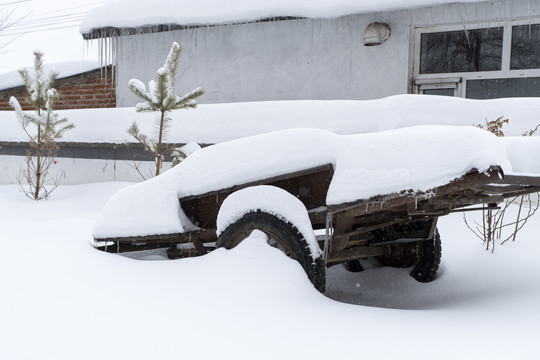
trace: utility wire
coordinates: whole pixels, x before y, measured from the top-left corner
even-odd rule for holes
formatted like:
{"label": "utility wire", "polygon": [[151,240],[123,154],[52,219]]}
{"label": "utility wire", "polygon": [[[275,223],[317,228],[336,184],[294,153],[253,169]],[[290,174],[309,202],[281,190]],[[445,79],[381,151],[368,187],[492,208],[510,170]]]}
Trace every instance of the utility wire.
{"label": "utility wire", "polygon": [[[48,11],[35,16],[30,16],[26,18],[18,23],[11,26],[0,33],[0,37],[7,36],[17,36],[37,32],[53,30],[79,26],[88,11],[72,11],[93,6],[99,5],[110,2],[108,1],[100,1],[100,2],[68,8]],[[6,4],[12,4],[22,2],[33,1],[31,0],[19,0],[19,1],[7,3]],[[51,16],[42,16],[48,14]],[[65,13],[65,12],[70,11],[72,12]]]}
{"label": "utility wire", "polygon": [[79,25],[77,24],[72,24],[74,25],[69,25],[53,27],[39,30],[33,31],[28,31],[17,33],[12,33],[8,35],[6,34],[7,35],[0,34],[0,37],[5,36],[17,36],[29,34],[29,33],[40,32],[55,30],[62,29],[77,27]]}
{"label": "utility wire", "polygon": [[30,21],[21,21],[20,23],[13,26],[12,29],[26,28],[30,28],[38,26],[45,25],[52,22],[57,22],[59,21],[66,22],[74,20],[80,20],[84,19],[84,13],[78,13],[74,14],[70,14],[52,17],[46,18],[37,19]]}
{"label": "utility wire", "polygon": [[62,28],[69,27],[74,27],[79,26],[81,22],[84,18],[84,14],[73,14],[73,15],[44,19],[30,23],[20,23],[12,26],[5,30],[0,33],[0,36],[10,36],[19,35],[36,32],[42,31],[51,30],[51,26],[63,25]]}
{"label": "utility wire", "polygon": [[[72,10],[84,8],[92,6],[102,5],[103,4],[109,3],[112,1],[108,0],[103,0],[105,1],[94,2],[90,4],[77,6],[76,7],[66,8],[59,10],[60,9],[55,10],[51,10],[46,12],[41,13],[41,15],[47,15],[45,14],[55,13],[63,11],[67,11]],[[31,0],[23,0],[26,1],[33,1]]]}
{"label": "utility wire", "polygon": [[33,0],[18,0],[20,1],[16,1],[5,3],[0,3],[0,7],[2,6],[6,6],[16,4],[24,3],[25,2],[29,2]]}

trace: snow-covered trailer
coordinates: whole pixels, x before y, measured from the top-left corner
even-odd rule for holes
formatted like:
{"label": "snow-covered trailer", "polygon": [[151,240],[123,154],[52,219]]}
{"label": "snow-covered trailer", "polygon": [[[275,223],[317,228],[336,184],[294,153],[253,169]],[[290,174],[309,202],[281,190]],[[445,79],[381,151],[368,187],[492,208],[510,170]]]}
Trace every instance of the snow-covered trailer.
{"label": "snow-covered trailer", "polygon": [[[412,267],[411,275],[419,281],[426,282],[435,279],[441,258],[441,240],[436,227],[438,218],[453,212],[493,208],[504,199],[540,191],[540,176],[504,173],[503,167],[509,168],[508,153],[497,161],[497,146],[489,147],[503,140],[476,129],[440,127],[434,130],[430,127],[420,129],[419,135],[413,135],[409,129],[391,132],[405,147],[421,139],[426,128],[432,136],[442,129],[451,140],[457,133],[459,138],[471,137],[468,144],[475,144],[471,149],[466,143],[454,144],[464,148],[442,158],[444,148],[428,150],[440,164],[430,164],[430,160],[416,153],[407,155],[397,148],[385,156],[402,156],[403,167],[413,172],[428,166],[446,168],[450,179],[437,186],[428,186],[443,181],[439,176],[435,182],[427,181],[414,189],[405,184],[421,182],[417,176],[407,180],[380,178],[380,182],[390,181],[384,188],[401,190],[384,192],[379,186],[365,192],[358,176],[366,173],[366,177],[386,175],[406,177],[410,175],[401,170],[397,172],[394,164],[372,165],[390,169],[374,171],[358,165],[362,161],[353,161],[359,172],[342,165],[360,154],[347,147],[346,155],[329,156],[337,160],[310,167],[313,162],[298,162],[307,158],[318,157],[317,152],[294,160],[295,166],[282,168],[278,175],[269,176],[267,171],[258,173],[253,164],[260,160],[259,156],[247,155],[254,158],[238,165],[236,170],[241,171],[252,168],[249,182],[242,176],[232,176],[232,180],[218,183],[230,185],[217,188],[203,186],[195,191],[184,191],[177,197],[183,224],[190,224],[181,231],[145,234],[139,230],[137,235],[124,230],[109,229],[111,222],[105,211],[105,218],[93,233],[97,241],[108,242],[107,251],[119,252],[161,247],[168,247],[170,257],[203,255],[216,247],[233,248],[255,230],[261,230],[268,235],[269,242],[300,263],[317,289],[324,291],[326,266],[343,263],[352,271],[361,270],[359,259],[374,257],[386,266]],[[336,145],[325,140],[336,135],[314,130],[306,130],[293,136],[292,143],[311,135],[323,154]],[[261,144],[288,136],[297,130],[255,137],[261,157],[268,157],[260,169],[272,168],[271,152],[261,151]],[[218,152],[200,150],[195,173],[199,173],[208,157],[213,158]],[[469,164],[479,165],[461,172],[455,177],[455,170]],[[359,135],[363,146],[369,146],[370,140],[366,135]],[[221,170],[223,178],[235,170],[225,167]],[[238,149],[228,152],[226,146],[221,149],[216,145],[218,151],[231,155]],[[148,193],[142,189],[125,195]],[[125,236],[105,236],[101,234],[125,234]],[[106,208],[122,202],[121,197]],[[318,158],[322,160],[329,158],[327,153]],[[190,171],[178,169],[187,176]],[[362,197],[357,194],[378,194]],[[342,143],[345,136],[337,136]],[[476,152],[470,159],[464,157]],[[442,143],[434,138],[433,144]]]}

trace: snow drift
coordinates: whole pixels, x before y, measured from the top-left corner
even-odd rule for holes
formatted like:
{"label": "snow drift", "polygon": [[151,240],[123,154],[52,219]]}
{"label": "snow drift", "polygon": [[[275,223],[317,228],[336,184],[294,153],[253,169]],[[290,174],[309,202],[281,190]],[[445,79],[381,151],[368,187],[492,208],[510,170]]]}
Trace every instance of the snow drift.
{"label": "snow drift", "polygon": [[[438,125],[469,126],[494,120],[502,116],[510,120],[503,128],[505,135],[519,136],[526,131],[533,129],[539,124],[540,98],[514,98],[487,100],[476,100],[424,95],[398,95],[376,100],[330,100],[278,101],[212,104],[200,104],[196,110],[170,112],[171,128],[166,141],[174,143],[195,143],[211,144],[283,129],[300,128],[312,128],[323,129],[338,134],[360,134],[421,125]],[[95,143],[106,142],[122,144],[127,141],[135,141],[125,132],[132,122],[136,121],[142,133],[150,134],[154,131],[155,114],[147,113],[138,113],[132,108],[125,108],[73,110],[58,111],[61,117],[66,117],[76,126],[60,140],[68,142],[88,142]],[[0,111],[0,122],[2,126],[0,133],[0,141],[27,141],[27,137],[20,128],[13,111]]]}
{"label": "snow drift", "polygon": [[375,358],[410,360],[434,358],[441,360],[470,359],[537,359],[540,328],[540,271],[538,234],[540,217],[532,217],[515,242],[498,245],[494,255],[464,226],[461,214],[452,214],[439,220],[438,225],[444,244],[444,256],[440,277],[432,283],[419,283],[409,276],[410,269],[383,268],[364,262],[365,272],[350,273],[340,266],[328,267],[326,295],[321,294],[313,288],[300,264],[267,245],[263,238],[251,238],[229,251],[219,249],[207,255],[174,261],[168,261],[165,250],[133,253],[126,257],[95,250],[89,243],[93,225],[106,200],[127,183],[110,182],[72,186],[61,185],[50,200],[43,202],[30,201],[19,193],[16,185],[0,186],[0,266],[2,295],[0,299],[0,359],[81,360],[112,359],[146,360],[151,359],[317,360]]}
{"label": "snow drift", "polygon": [[176,167],[153,179],[121,190],[109,200],[97,222],[92,236],[101,238],[181,233],[194,228],[183,213],[178,200],[186,196],[203,194],[213,191],[326,164],[333,164],[335,171],[326,199],[328,206],[398,192],[402,190],[425,191],[447,183],[461,176],[473,168],[484,171],[493,165],[500,165],[505,172],[513,172],[514,160],[517,172],[528,170],[540,174],[540,161],[535,157],[522,158],[514,153],[515,149],[519,155],[524,146],[530,151],[540,151],[540,139],[501,139],[488,132],[472,127],[421,126],[363,135],[337,135],[323,130],[307,129],[287,130],[245,138],[219,144],[197,151]]}

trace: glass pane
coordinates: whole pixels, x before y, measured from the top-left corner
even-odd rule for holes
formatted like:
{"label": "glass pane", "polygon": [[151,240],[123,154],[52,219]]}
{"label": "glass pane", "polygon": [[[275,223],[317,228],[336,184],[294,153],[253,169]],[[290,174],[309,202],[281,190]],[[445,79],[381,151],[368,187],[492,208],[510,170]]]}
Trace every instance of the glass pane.
{"label": "glass pane", "polygon": [[438,89],[425,89],[423,90],[423,94],[427,95],[431,95],[450,96],[454,96],[454,89],[452,88],[442,88]]}
{"label": "glass pane", "polygon": [[503,28],[485,28],[487,29],[468,30],[433,33],[425,33],[421,35],[420,73],[424,74],[439,73],[466,72],[487,71],[496,71],[501,69],[502,50]]}
{"label": "glass pane", "polygon": [[511,57],[510,69],[535,69],[540,68],[540,24],[533,24],[531,25],[514,26],[512,29],[512,34]]}
{"label": "glass pane", "polygon": [[530,78],[491,79],[481,80],[471,80],[467,81],[467,93],[466,97],[472,99],[488,99],[510,97],[540,97],[540,77],[532,77]]}

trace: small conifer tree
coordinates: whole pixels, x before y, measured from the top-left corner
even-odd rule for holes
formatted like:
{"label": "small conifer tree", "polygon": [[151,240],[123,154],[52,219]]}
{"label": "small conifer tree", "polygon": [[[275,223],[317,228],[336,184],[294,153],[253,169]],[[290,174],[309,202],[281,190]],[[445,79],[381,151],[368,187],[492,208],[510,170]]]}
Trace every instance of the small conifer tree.
{"label": "small conifer tree", "polygon": [[178,64],[179,58],[183,49],[178,43],[174,42],[167,57],[163,67],[158,69],[156,79],[149,82],[149,91],[147,92],[144,83],[137,79],[133,79],[128,82],[129,90],[145,101],[136,105],[136,112],[160,112],[156,124],[157,133],[155,138],[151,138],[141,133],[136,122],[132,123],[127,132],[143,145],[145,149],[153,154],[155,158],[156,169],[155,176],[159,175],[162,164],[165,156],[171,154],[175,146],[167,147],[164,146],[165,137],[170,125],[170,118],[166,115],[173,110],[194,108],[198,105],[195,99],[204,94],[204,90],[199,87],[185,95],[181,97],[174,94],[175,80],[178,68]]}
{"label": "small conifer tree", "polygon": [[[26,159],[27,168],[20,173],[19,183],[27,196],[35,200],[45,199],[58,186],[58,180],[48,179],[48,172],[58,149],[57,140],[61,138],[64,132],[75,127],[64,118],[60,118],[54,110],[54,106],[60,95],[53,87],[58,73],[52,72],[46,75],[43,68],[43,53],[36,49],[34,53],[34,71],[32,75],[27,68],[19,70],[28,94],[27,102],[33,106],[35,112],[23,112],[20,103],[15,97],[11,97],[9,104],[14,108],[18,121],[29,139],[29,148]],[[25,190],[22,184],[24,178],[30,188]]]}

